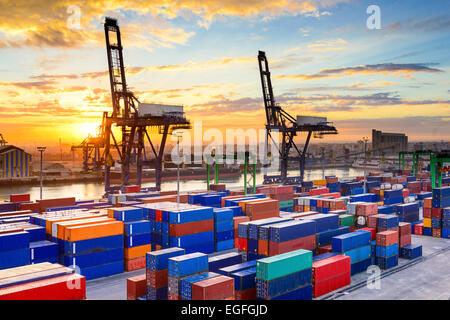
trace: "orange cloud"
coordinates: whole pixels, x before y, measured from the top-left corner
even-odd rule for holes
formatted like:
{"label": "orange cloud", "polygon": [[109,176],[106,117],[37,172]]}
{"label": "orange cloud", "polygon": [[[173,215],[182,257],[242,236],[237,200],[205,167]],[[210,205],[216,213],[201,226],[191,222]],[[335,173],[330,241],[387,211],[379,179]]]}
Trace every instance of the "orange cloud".
{"label": "orange cloud", "polygon": [[[68,27],[68,21],[76,21],[77,12],[68,10],[78,3],[68,0],[37,1],[23,0],[15,0],[13,4],[6,1],[0,1],[0,28],[5,37],[0,39],[0,48],[29,46],[46,47],[76,47],[92,43],[103,46],[103,33],[101,26],[102,18],[107,15],[114,16],[119,15],[119,19],[125,23],[130,21],[121,12],[127,11],[133,13],[133,22],[126,26],[130,29],[124,33],[124,37],[131,40],[131,45],[149,48],[157,46],[164,46],[169,47],[173,44],[184,44],[195,33],[191,31],[187,32],[183,29],[174,27],[168,21],[177,17],[188,17],[193,15],[199,19],[197,24],[207,27],[215,18],[232,17],[258,17],[269,18],[278,16],[317,15],[320,8],[328,8],[338,3],[347,2],[349,0],[329,0],[325,1],[307,0],[228,0],[224,1],[216,0],[206,0],[202,1],[192,0],[156,0],[144,1],[136,0],[122,1],[114,0],[84,1],[79,5],[80,29],[74,30]],[[134,21],[139,21],[138,25]]]}

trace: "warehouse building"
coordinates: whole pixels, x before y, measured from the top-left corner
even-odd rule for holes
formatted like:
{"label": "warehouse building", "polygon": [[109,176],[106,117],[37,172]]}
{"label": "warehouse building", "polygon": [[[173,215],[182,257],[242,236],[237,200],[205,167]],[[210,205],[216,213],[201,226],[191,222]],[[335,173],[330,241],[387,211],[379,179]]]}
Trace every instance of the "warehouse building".
{"label": "warehouse building", "polygon": [[1,178],[20,178],[27,177],[31,176],[31,154],[29,154],[22,149],[12,145],[7,145],[3,146],[0,146],[0,162]]}
{"label": "warehouse building", "polygon": [[388,133],[373,129],[372,130],[372,147],[374,150],[381,149],[386,149],[386,151],[393,153],[397,153],[401,151],[407,151],[408,147],[408,137],[403,133]]}

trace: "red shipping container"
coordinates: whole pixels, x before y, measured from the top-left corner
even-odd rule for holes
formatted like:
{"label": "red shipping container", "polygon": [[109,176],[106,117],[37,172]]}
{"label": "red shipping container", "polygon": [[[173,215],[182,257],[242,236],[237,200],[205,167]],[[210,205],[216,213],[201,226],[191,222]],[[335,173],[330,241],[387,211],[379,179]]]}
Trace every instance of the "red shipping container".
{"label": "red shipping container", "polygon": [[238,250],[245,251],[247,251],[248,247],[247,246],[247,239],[243,238],[238,238],[237,240],[238,246]]}
{"label": "red shipping container", "polygon": [[75,197],[70,197],[66,198],[46,199],[40,200],[36,200],[37,203],[39,203],[40,209],[42,211],[46,211],[44,210],[49,208],[56,207],[74,206],[76,203]]}
{"label": "red shipping container", "polygon": [[256,300],[256,288],[249,288],[251,289],[243,290],[239,290],[235,291],[235,300]]}
{"label": "red shipping container", "polygon": [[316,206],[320,208],[323,208],[324,206],[324,200],[322,199],[317,199],[316,202]]}
{"label": "red shipping container", "polygon": [[199,221],[180,224],[169,224],[169,235],[172,236],[177,237],[191,234],[195,232],[196,233],[206,232],[210,231],[214,231],[214,221],[215,220],[212,219],[208,220],[203,220]]}
{"label": "red shipping container", "polygon": [[394,228],[387,229],[381,228],[377,228],[377,232],[393,231],[399,233],[399,229],[398,227],[394,227]]}
{"label": "red shipping container", "polygon": [[341,210],[346,209],[346,205],[344,200],[333,200],[329,202],[329,206],[330,210]]}
{"label": "red shipping container", "polygon": [[146,269],[146,278],[147,286],[158,289],[159,288],[168,286],[168,269],[164,269],[156,271]]}
{"label": "red shipping container", "polygon": [[441,234],[441,229],[439,228],[432,228],[432,237],[442,238],[440,237],[442,237]]}
{"label": "red shipping container", "polygon": [[0,289],[0,300],[78,300],[85,299],[86,293],[86,281],[85,277],[78,274],[72,274],[33,282]]}
{"label": "red shipping container", "polygon": [[432,208],[431,211],[431,218],[436,218],[441,219],[442,217],[442,208]]}
{"label": "red shipping container", "polygon": [[286,193],[282,194],[271,194],[270,197],[272,199],[280,201],[285,201],[292,200],[294,198],[294,194],[292,193]]}
{"label": "red shipping container", "polygon": [[427,197],[429,198],[424,198],[424,208],[432,208],[432,197]]}
{"label": "red shipping container", "polygon": [[161,191],[159,192],[161,196],[172,196],[177,194],[177,191],[175,190],[170,190],[166,191]]}
{"label": "red shipping container", "polygon": [[386,246],[386,247],[396,243],[398,243],[398,232],[394,231],[385,231],[383,232],[378,232],[376,236],[376,245],[382,246]]}
{"label": "red shipping container", "polygon": [[273,194],[292,194],[294,193],[293,186],[273,186],[272,188],[271,186],[270,192],[271,196]]}
{"label": "red shipping container", "polygon": [[326,180],[327,183],[337,183],[339,181],[337,177],[327,177]]}
{"label": "red shipping container", "polygon": [[266,218],[268,214],[271,217],[278,217],[280,209],[279,208],[279,201],[277,200],[268,200],[270,201],[258,202],[252,202],[246,203],[246,215],[252,218],[253,221],[257,216],[264,215]]}
{"label": "red shipping container", "polygon": [[146,257],[139,257],[137,258],[136,258],[128,260],[125,259],[124,262],[124,267],[125,271],[132,271],[142,269],[146,267]]}
{"label": "red shipping container", "polygon": [[198,282],[192,283],[191,288],[192,300],[220,300],[229,299],[230,297],[234,297],[234,279],[226,276],[221,275],[217,277],[204,280]]}
{"label": "red shipping container", "polygon": [[371,233],[371,238],[372,242],[374,240],[376,240],[376,229],[374,228],[368,227],[364,227],[366,228],[362,228],[358,229],[358,231],[363,230],[372,232]]}
{"label": "red shipping container", "polygon": [[23,203],[19,204],[19,210],[31,210],[33,212],[40,212],[40,204],[38,203]]}
{"label": "red shipping container", "polygon": [[141,187],[137,185],[128,185],[130,186],[125,186],[124,189],[124,193],[139,193],[141,189]]}
{"label": "red shipping container", "polygon": [[210,187],[211,190],[218,191],[222,191],[226,190],[226,185],[224,184],[211,184]]}
{"label": "red shipping container", "polygon": [[269,255],[272,256],[292,251],[300,249],[311,250],[315,250],[316,246],[316,235],[310,235],[310,236],[294,239],[289,241],[281,242],[275,242],[269,241]]}
{"label": "red shipping container", "polygon": [[315,196],[331,192],[329,190],[329,188],[323,187],[319,187],[321,188],[317,188],[311,189],[309,191],[309,195],[311,196]]}
{"label": "red shipping container", "polygon": [[400,248],[406,245],[411,244],[411,234],[406,234],[399,237],[399,248]]}
{"label": "red shipping container", "polygon": [[423,235],[423,223],[419,223],[419,224],[414,225],[414,234],[417,235]]}
{"label": "red shipping container", "polygon": [[330,245],[319,247],[317,249],[317,254],[330,253],[332,252],[332,248],[331,243]]}
{"label": "red shipping container", "polygon": [[366,216],[373,215],[378,213],[378,205],[375,203],[361,203],[356,206],[356,215],[361,216]]}
{"label": "red shipping container", "polygon": [[423,218],[430,218],[431,220],[432,214],[432,208],[425,208],[424,206],[423,211]]}
{"label": "red shipping container", "polygon": [[269,241],[267,240],[258,240],[258,253],[259,255],[263,255],[268,256],[269,254]]}
{"label": "red shipping container", "polygon": [[400,237],[406,235],[411,235],[411,224],[409,223],[404,222],[400,222],[399,225],[399,233]]}
{"label": "red shipping container", "polygon": [[316,298],[323,295],[351,284],[351,274],[352,273],[348,272],[344,274],[342,274],[337,276],[318,283],[313,286],[313,297]]}
{"label": "red shipping container", "polygon": [[173,295],[175,294],[168,293],[168,300],[180,300],[178,295]]}
{"label": "red shipping container", "polygon": [[381,214],[376,214],[367,217],[367,227],[372,228],[377,228],[377,221],[378,217],[382,217],[385,215]]}
{"label": "red shipping container", "polygon": [[402,196],[405,197],[409,196],[409,190],[407,189],[402,189]]}
{"label": "red shipping container", "polygon": [[264,219],[276,217],[279,217],[279,214],[275,215],[274,213],[267,213],[263,214],[258,214],[254,216],[249,216],[249,217],[251,221]]}
{"label": "red shipping container", "polygon": [[23,202],[30,201],[30,194],[14,194],[10,195],[10,202]]}
{"label": "red shipping container", "polygon": [[312,268],[312,279],[313,283],[318,283],[325,280],[329,279],[341,274],[349,273],[351,270],[351,257],[342,255],[337,255],[329,258],[314,262],[313,261]]}
{"label": "red shipping container", "polygon": [[341,198],[341,194],[338,192],[332,192],[334,193],[330,193],[322,194],[322,197],[331,197],[335,199],[339,198],[340,196]]}
{"label": "red shipping container", "polygon": [[139,297],[147,295],[146,294],[146,275],[144,274],[145,275],[134,276],[136,277],[127,278],[127,300],[135,300]]}

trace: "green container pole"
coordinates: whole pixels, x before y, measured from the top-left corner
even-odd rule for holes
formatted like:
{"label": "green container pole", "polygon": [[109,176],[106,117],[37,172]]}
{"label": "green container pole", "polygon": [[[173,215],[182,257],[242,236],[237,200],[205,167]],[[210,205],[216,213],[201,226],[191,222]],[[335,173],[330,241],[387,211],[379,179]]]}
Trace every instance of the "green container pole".
{"label": "green container pole", "polygon": [[207,176],[207,190],[210,190],[210,175],[209,168],[210,170],[209,164],[206,164]]}
{"label": "green container pole", "polygon": [[217,162],[215,165],[215,184],[218,184],[219,182],[219,165]]}
{"label": "green container pole", "polygon": [[253,165],[253,194],[256,194],[256,161]]}
{"label": "green container pole", "polygon": [[248,162],[248,158],[249,157],[245,156],[244,169],[244,194],[247,195],[247,178]]}
{"label": "green container pole", "polygon": [[437,167],[438,179],[438,187],[441,188],[442,186],[442,176],[443,172],[440,171],[441,165],[443,165],[439,162]]}
{"label": "green container pole", "polygon": [[430,166],[431,184],[433,190],[436,186],[435,184],[436,182],[436,158],[433,156],[431,156],[430,161]]}

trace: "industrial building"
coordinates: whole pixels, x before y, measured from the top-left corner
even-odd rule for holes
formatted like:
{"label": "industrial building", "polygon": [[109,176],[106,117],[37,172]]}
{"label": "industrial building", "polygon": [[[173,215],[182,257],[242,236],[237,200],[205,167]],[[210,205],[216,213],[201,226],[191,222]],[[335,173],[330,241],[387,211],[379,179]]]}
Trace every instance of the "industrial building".
{"label": "industrial building", "polygon": [[5,145],[0,147],[0,158],[1,178],[18,178],[29,177],[31,174],[31,154],[24,151],[24,150],[12,145]]}
{"label": "industrial building", "polygon": [[383,151],[389,150],[390,152],[397,153],[403,151],[407,151],[408,147],[408,137],[403,133],[389,133],[383,132],[372,128],[372,146],[373,150],[380,150],[387,149]]}

